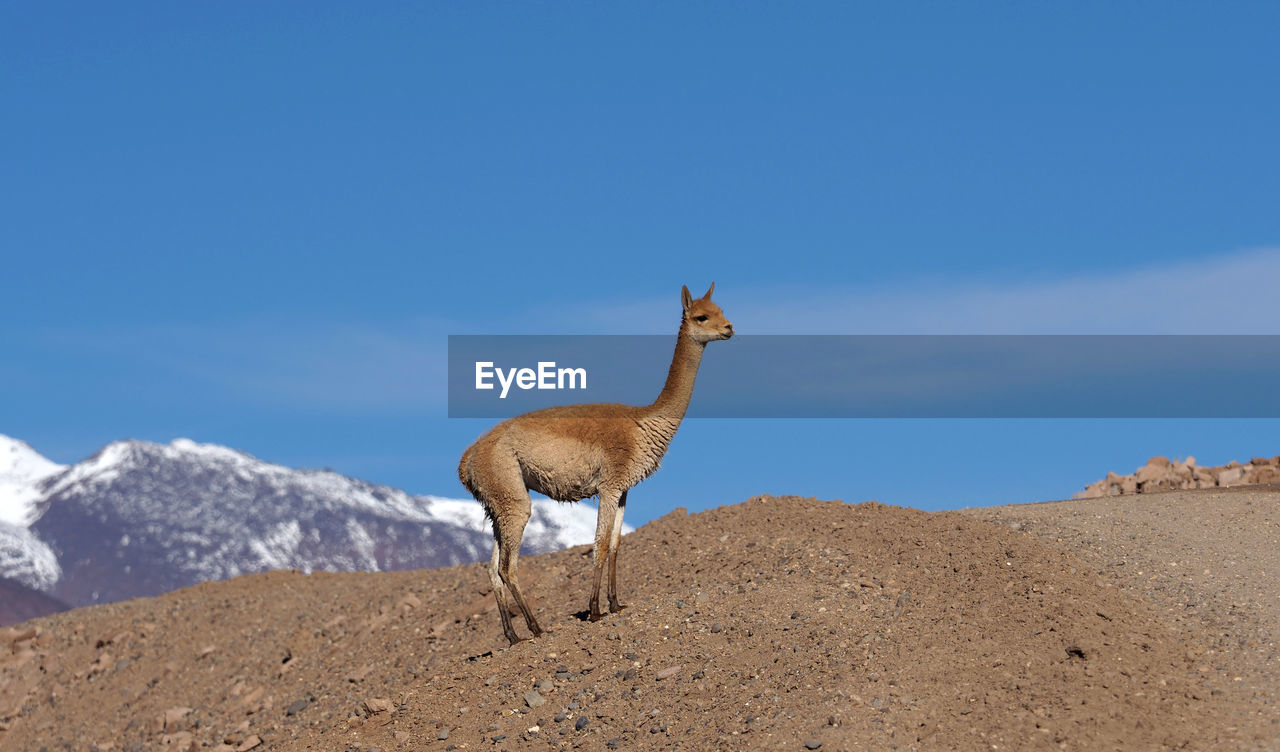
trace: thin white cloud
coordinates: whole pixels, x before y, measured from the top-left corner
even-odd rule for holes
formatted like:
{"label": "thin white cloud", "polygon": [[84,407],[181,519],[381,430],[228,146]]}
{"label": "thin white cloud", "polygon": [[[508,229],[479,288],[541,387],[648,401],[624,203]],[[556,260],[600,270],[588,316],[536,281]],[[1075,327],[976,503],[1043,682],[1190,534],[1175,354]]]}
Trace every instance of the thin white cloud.
{"label": "thin white cloud", "polygon": [[[1280,334],[1280,248],[1264,248],[1160,266],[1079,275],[1052,281],[985,281],[979,280],[900,282],[872,287],[813,284],[804,288],[762,285],[744,288],[722,285],[716,296],[741,334]],[[673,330],[679,302],[674,293],[660,298],[597,305],[571,315],[562,309],[547,309],[540,317],[544,333],[561,331],[627,333],[658,333]],[[540,322],[528,316],[523,325],[526,330]]]}
{"label": "thin white cloud", "polygon": [[971,283],[863,291],[812,291],[800,296],[764,295],[761,302],[748,301],[734,321],[739,331],[764,333],[1007,334],[1271,334],[1280,332],[1280,249],[1269,248],[1225,256],[1150,268],[1029,283]]}

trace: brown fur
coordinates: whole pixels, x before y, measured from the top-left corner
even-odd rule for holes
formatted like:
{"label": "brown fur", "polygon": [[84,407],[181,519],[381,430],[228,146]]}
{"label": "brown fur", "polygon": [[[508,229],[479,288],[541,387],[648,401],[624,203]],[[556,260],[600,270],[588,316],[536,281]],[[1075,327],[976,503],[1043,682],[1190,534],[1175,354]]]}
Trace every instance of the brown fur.
{"label": "brown fur", "polygon": [[686,287],[682,289],[683,316],[667,381],[657,399],[651,405],[591,404],[554,407],[510,418],[486,433],[464,452],[458,469],[461,482],[484,507],[494,526],[495,542],[490,565],[490,576],[505,635],[512,644],[519,640],[511,622],[512,605],[522,614],[529,629],[536,636],[542,632],[520,589],[517,574],[520,543],[531,512],[530,489],[562,502],[573,502],[596,496],[600,497],[595,545],[595,577],[589,608],[591,620],[600,619],[599,595],[606,563],[609,569],[608,598],[611,613],[623,609],[617,598],[616,560],[627,491],[656,470],[687,410],[706,342],[731,338],[734,328],[711,298],[714,283],[704,296],[694,300]]}

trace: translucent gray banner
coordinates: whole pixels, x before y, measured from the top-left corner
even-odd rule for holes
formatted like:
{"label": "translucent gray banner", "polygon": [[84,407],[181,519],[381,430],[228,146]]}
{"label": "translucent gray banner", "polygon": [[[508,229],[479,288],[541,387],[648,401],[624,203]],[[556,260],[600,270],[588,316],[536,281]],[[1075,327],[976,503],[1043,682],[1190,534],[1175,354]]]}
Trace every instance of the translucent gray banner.
{"label": "translucent gray banner", "polygon": [[[1280,418],[1280,335],[747,335],[707,344],[688,416],[722,418]],[[450,417],[503,418],[549,406],[590,402],[649,404],[663,388],[675,345],[675,336],[451,335],[448,348],[448,409]]]}

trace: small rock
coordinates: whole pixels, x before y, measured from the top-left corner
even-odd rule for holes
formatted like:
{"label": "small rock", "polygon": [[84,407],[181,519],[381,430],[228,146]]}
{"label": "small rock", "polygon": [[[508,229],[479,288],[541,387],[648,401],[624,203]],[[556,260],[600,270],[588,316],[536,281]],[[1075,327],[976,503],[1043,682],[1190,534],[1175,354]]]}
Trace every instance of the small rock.
{"label": "small rock", "polygon": [[450,731],[447,727],[440,730],[437,736],[437,740],[448,740]]}
{"label": "small rock", "polygon": [[823,745],[820,741],[812,739],[805,741],[804,745],[806,749],[813,750],[819,749]]}
{"label": "small rock", "polygon": [[364,679],[369,674],[372,669],[372,665],[365,665],[352,671],[346,677],[347,681],[353,683],[358,683]]}
{"label": "small rock", "polygon": [[575,723],[575,730],[579,731],[587,727],[589,720],[584,714],[583,716],[579,716]]}
{"label": "small rock", "polygon": [[89,676],[104,672],[109,664],[114,666],[114,657],[107,653],[102,653],[91,665],[89,672]]}
{"label": "small rock", "polygon": [[535,690],[530,690],[523,695],[524,702],[531,708],[537,708],[545,703],[545,698]]}
{"label": "small rock", "polygon": [[252,735],[247,738],[236,748],[236,752],[247,752],[261,745],[262,741],[260,737],[256,735]]}
{"label": "small rock", "polygon": [[655,680],[661,681],[675,676],[680,673],[683,667],[682,665],[675,665],[659,671],[655,676]]}
{"label": "small rock", "polygon": [[192,708],[180,707],[166,710],[163,715],[162,727],[165,732],[172,732],[178,730],[187,724],[182,723],[186,716],[192,712]]}
{"label": "small rock", "polygon": [[716,622],[711,625],[710,630],[713,633],[719,633],[724,629],[720,623]]}
{"label": "small rock", "polygon": [[395,708],[390,700],[379,698],[367,698],[363,703],[365,710],[371,714],[375,714],[385,712],[389,713]]}
{"label": "small rock", "polygon": [[306,699],[299,699],[290,704],[286,709],[286,716],[293,716],[300,712],[310,705],[310,701]]}
{"label": "small rock", "polygon": [[256,712],[259,703],[262,699],[265,693],[265,688],[260,687],[250,692],[241,699],[241,704],[253,709],[251,712]]}

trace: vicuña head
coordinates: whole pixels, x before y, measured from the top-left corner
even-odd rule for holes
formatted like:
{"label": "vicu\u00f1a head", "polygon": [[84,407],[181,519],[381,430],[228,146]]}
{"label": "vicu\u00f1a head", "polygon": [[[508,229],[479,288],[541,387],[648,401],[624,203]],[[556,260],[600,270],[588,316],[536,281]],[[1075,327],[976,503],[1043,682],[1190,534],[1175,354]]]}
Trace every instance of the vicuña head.
{"label": "vicu\u00f1a head", "polygon": [[495,542],[490,564],[490,576],[505,636],[513,645],[520,640],[512,625],[511,610],[518,610],[534,637],[542,632],[518,584],[518,558],[523,532],[531,514],[530,489],[562,502],[575,502],[595,496],[600,497],[595,544],[595,574],[588,610],[593,621],[603,618],[599,598],[606,562],[609,570],[608,593],[609,612],[618,612],[624,607],[617,599],[616,565],[623,515],[629,489],[655,472],[687,410],[706,343],[731,338],[735,332],[718,305],[711,300],[714,282],[702,297],[694,299],[686,286],[682,288],[682,320],[667,380],[655,401],[648,405],[590,404],[553,407],[510,418],[490,430],[464,452],[458,469],[461,482],[482,505],[493,524]]}
{"label": "vicu\u00f1a head", "polygon": [[714,282],[701,298],[693,299],[686,285],[682,287],[683,318],[681,332],[698,342],[705,344],[710,341],[730,339],[734,333],[732,323],[728,321],[720,307],[710,299],[715,287]]}

